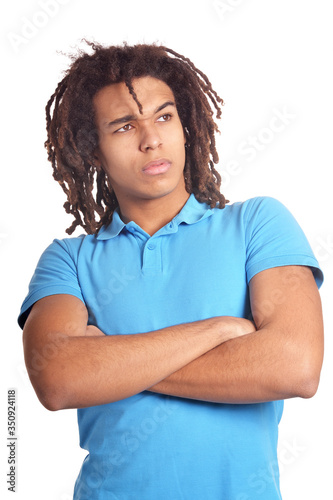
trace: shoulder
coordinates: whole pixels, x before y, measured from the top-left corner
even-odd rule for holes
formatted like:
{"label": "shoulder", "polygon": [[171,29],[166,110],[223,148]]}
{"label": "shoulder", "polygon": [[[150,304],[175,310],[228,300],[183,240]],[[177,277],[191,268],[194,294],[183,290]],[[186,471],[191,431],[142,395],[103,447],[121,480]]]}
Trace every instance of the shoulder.
{"label": "shoulder", "polygon": [[226,206],[225,209],[230,218],[237,222],[238,227],[242,227],[248,241],[254,237],[261,235],[266,238],[270,235],[274,239],[279,235],[288,233],[297,237],[304,236],[302,230],[297,221],[291,212],[282,202],[275,198],[267,196],[254,197],[242,202],[236,202]]}
{"label": "shoulder", "polygon": [[83,234],[76,237],[70,237],[59,239],[58,238],[54,239],[50,245],[45,249],[44,254],[59,256],[66,254],[75,261],[77,260],[77,257],[82,250],[84,251],[87,246],[91,245],[92,242],[96,241],[96,235],[89,235]]}
{"label": "shoulder", "polygon": [[214,217],[221,218],[225,221],[236,224],[239,228],[241,226],[244,228],[251,227],[255,224],[272,219],[277,218],[293,220],[293,216],[283,203],[275,198],[267,196],[258,196],[242,201],[237,201],[226,205],[223,209],[219,209],[219,207],[213,208]]}
{"label": "shoulder", "polygon": [[266,212],[282,211],[287,209],[281,202],[275,198],[268,196],[256,196],[258,197],[253,197],[244,201],[237,201],[226,205],[224,209],[226,212],[235,213],[241,213],[246,218],[258,212],[258,210]]}

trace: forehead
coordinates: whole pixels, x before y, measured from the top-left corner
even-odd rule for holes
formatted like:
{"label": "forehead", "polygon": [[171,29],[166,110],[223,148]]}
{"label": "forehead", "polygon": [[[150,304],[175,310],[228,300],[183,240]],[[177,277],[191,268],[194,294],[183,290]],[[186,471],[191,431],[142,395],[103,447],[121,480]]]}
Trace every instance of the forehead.
{"label": "forehead", "polygon": [[[139,114],[138,106],[125,83],[121,82],[116,84],[109,85],[101,89],[94,97],[93,102],[96,113],[99,119],[103,119],[103,116],[108,119],[113,118],[127,114]],[[132,80],[132,85],[135,93],[143,109],[143,115],[151,113],[159,105],[167,101],[174,101],[174,96],[172,91],[168,85],[164,82],[155,78],[147,76],[147,77],[136,78]]]}

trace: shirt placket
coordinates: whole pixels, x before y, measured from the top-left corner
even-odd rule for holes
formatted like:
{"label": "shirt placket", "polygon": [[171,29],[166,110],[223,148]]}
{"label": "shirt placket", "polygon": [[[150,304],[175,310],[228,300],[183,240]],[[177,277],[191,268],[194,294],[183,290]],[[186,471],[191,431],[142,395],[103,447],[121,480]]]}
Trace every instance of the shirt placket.
{"label": "shirt placket", "polygon": [[155,276],[162,272],[161,243],[162,237],[150,237],[147,241],[143,248],[142,269],[142,273],[146,276]]}

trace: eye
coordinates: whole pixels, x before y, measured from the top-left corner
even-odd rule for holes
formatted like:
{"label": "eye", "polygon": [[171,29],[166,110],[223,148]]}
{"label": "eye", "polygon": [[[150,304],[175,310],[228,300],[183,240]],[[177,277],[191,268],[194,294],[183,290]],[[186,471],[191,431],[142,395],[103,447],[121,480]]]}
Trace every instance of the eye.
{"label": "eye", "polygon": [[157,121],[161,121],[164,122],[169,121],[172,117],[172,115],[168,113],[166,114],[165,114],[160,117],[159,117]]}
{"label": "eye", "polygon": [[115,133],[123,133],[128,131],[132,129],[132,125],[131,124],[127,124],[125,125],[119,129],[116,130]]}

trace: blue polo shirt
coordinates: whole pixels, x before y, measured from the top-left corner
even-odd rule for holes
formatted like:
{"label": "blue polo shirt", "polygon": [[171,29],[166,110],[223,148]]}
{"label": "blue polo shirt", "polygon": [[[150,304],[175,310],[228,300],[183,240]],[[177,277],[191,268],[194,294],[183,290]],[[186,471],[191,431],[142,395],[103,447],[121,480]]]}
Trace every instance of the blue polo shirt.
{"label": "blue polo shirt", "polygon": [[[175,218],[151,237],[132,221],[125,225],[116,211],[110,225],[101,229],[97,236],[89,235],[54,241],[42,255],[30,284],[29,293],[22,306],[19,322],[22,327],[33,304],[43,297],[54,294],[71,294],[83,301],[89,312],[89,323],[97,326],[107,335],[134,334],[156,330],[169,326],[224,315],[251,318],[248,283],[257,272],[277,266],[300,265],[311,267],[319,287],[323,279],[322,273],[305,236],[295,219],[281,203],[270,197],[259,197],[226,206],[223,210],[199,203],[192,194],[183,208]],[[161,395],[145,391],[132,397],[113,403],[78,410],[80,445],[88,452],[75,485],[74,499],[79,500],[254,500],[280,500],[277,452],[278,427],[283,408],[283,401],[241,405],[210,403]]]}

